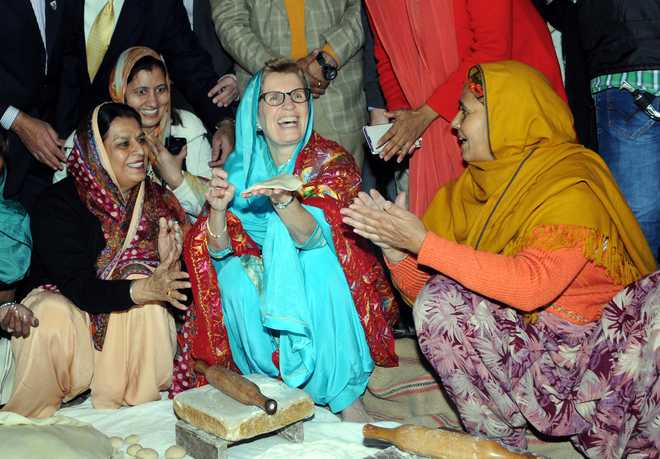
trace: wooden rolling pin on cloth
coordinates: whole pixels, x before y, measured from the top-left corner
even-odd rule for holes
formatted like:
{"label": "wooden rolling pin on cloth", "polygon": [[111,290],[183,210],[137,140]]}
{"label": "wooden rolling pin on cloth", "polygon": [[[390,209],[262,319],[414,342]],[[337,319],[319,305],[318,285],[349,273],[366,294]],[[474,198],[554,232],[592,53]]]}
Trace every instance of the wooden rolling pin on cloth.
{"label": "wooden rolling pin on cloth", "polygon": [[390,443],[404,451],[437,459],[521,459],[536,458],[537,456],[525,453],[517,453],[507,449],[494,440],[479,438],[463,433],[445,430],[433,429],[415,425],[404,425],[394,428],[383,428],[367,423],[363,428],[364,438],[378,440]]}
{"label": "wooden rolling pin on cloth", "polygon": [[235,372],[217,365],[211,366],[200,360],[195,360],[194,365],[195,371],[204,375],[211,386],[214,387],[233,399],[246,405],[251,405],[260,408],[268,414],[273,415],[277,410],[277,401],[265,397],[257,385],[251,381]]}

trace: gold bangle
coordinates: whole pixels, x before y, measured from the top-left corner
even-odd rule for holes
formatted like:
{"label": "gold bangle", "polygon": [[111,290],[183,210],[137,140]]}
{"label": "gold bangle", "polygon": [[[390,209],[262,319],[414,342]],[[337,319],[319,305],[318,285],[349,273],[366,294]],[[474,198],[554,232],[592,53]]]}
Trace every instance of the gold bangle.
{"label": "gold bangle", "polygon": [[206,223],[206,229],[208,233],[212,238],[217,239],[221,238],[227,231],[227,221],[225,218],[225,223],[222,231],[220,234],[216,234],[212,232],[211,228],[209,223],[210,219],[207,219],[205,225]]}

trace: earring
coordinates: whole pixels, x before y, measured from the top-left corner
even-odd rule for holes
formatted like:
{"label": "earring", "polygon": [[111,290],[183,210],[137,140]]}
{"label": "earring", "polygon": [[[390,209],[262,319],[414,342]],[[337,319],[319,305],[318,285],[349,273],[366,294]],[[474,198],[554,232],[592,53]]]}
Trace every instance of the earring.
{"label": "earring", "polygon": [[263,132],[263,130],[259,122],[260,121],[257,121],[256,126],[257,133],[258,132]]}

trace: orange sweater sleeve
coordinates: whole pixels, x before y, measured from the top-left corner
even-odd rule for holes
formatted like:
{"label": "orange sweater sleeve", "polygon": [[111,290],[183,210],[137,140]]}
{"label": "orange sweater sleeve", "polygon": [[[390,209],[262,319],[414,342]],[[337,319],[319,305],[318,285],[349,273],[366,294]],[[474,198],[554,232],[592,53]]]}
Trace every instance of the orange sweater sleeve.
{"label": "orange sweater sleeve", "polygon": [[409,256],[397,263],[392,263],[385,257],[386,263],[392,275],[392,279],[396,287],[403,296],[406,303],[413,303],[415,299],[432,274],[419,268],[415,257]]}
{"label": "orange sweater sleeve", "polygon": [[514,256],[508,256],[479,251],[468,246],[449,241],[429,232],[423,244],[417,259],[409,257],[391,267],[394,282],[404,295],[411,299],[415,298],[430,276],[418,267],[426,266],[455,280],[467,288],[481,295],[498,301],[523,311],[528,312],[551,303],[563,293],[588,263],[580,248],[569,248],[548,252],[533,248],[526,249]]}

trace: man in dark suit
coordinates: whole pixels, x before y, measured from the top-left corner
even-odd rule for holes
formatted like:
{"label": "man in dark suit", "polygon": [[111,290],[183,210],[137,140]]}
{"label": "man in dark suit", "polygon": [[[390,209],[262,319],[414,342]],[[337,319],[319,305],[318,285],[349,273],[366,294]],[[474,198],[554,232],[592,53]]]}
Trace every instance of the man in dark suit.
{"label": "man in dark suit", "polygon": [[220,75],[233,74],[233,61],[223,48],[217,36],[211,14],[211,9],[209,0],[182,0],[187,12],[193,31],[199,40],[201,45],[211,56],[216,73]]}
{"label": "man in dark suit", "polygon": [[[218,157],[223,136],[225,148],[233,148],[233,124],[220,122],[234,118],[230,105],[236,94],[234,79],[220,78],[213,68],[211,58],[200,45],[188,22],[186,11],[181,0],[86,0],[81,2],[73,26],[80,31],[78,48],[80,55],[84,56],[78,69],[79,86],[81,90],[70,89],[70,104],[66,110],[68,126],[75,128],[77,120],[86,115],[94,106],[107,99],[110,75],[120,54],[126,49],[133,46],[147,46],[163,55],[175,88],[180,90],[210,131],[214,133],[214,158]],[[95,23],[108,7],[112,8],[110,39],[97,69],[91,79],[88,66],[90,57],[88,51],[90,37],[94,32]],[[76,110],[75,104],[80,101]]]}
{"label": "man in dark suit", "polygon": [[[233,71],[234,61],[226,52],[218,39],[212,19],[209,0],[181,0],[188,15],[189,22],[202,47],[212,58],[213,67],[217,74],[222,76],[219,82],[223,87],[217,102],[228,106],[238,95],[237,81]],[[220,156],[214,156],[214,166],[221,166],[225,161],[231,149],[224,147]],[[175,92],[174,104],[178,102],[182,109],[190,109],[188,101],[177,99],[177,93]]]}
{"label": "man in dark suit", "polygon": [[51,181],[53,169],[60,168],[64,157],[61,150],[62,141],[60,137],[67,133],[65,127],[57,121],[56,106],[61,87],[65,81],[71,81],[77,66],[75,43],[75,32],[66,26],[72,19],[73,0],[4,0],[0,17],[0,124],[8,133],[9,146],[7,153],[8,174],[5,189],[5,197],[18,199],[29,209],[37,194]]}

